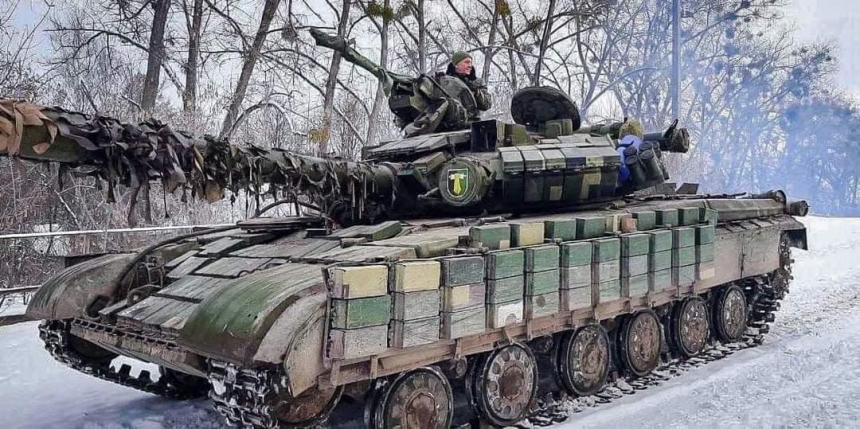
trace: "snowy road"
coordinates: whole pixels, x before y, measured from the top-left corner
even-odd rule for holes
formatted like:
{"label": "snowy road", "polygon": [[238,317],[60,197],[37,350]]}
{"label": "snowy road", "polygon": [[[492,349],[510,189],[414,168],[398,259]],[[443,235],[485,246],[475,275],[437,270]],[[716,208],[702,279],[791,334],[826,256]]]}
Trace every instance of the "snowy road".
{"label": "snowy road", "polygon": [[[572,415],[559,429],[586,427],[860,427],[860,268],[854,250],[860,248],[860,219],[806,218],[812,251],[795,251],[795,280],[764,346],[742,351],[674,378],[660,385]],[[75,373],[54,362],[43,349],[34,322],[0,329],[0,428],[106,428],[221,427],[220,420],[204,401],[172,402]]]}

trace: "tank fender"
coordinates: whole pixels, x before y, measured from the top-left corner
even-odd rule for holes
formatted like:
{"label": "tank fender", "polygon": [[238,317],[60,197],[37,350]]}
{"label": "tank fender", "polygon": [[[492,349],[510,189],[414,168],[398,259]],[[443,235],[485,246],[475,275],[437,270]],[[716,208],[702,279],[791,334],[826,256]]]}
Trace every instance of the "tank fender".
{"label": "tank fender", "polygon": [[[325,298],[326,290],[322,277],[321,266],[296,263],[279,266],[230,281],[217,291],[203,299],[181,330],[177,342],[187,349],[202,355],[249,367],[255,364],[254,358],[261,344],[282,314],[301,320],[306,311],[301,309],[304,298],[320,295]],[[282,339],[286,344],[288,339]]]}
{"label": "tank fender", "polygon": [[47,281],[37,290],[26,311],[28,318],[33,319],[64,319],[86,316],[86,307],[99,295],[110,295],[113,282],[123,269],[134,257],[135,253],[123,253],[100,256],[71,266],[61,271]]}
{"label": "tank fender", "polygon": [[303,298],[293,304],[288,310],[283,312],[265,335],[254,357],[255,362],[283,365],[288,378],[288,390],[291,395],[298,396],[316,385],[319,377],[327,371],[323,359],[324,349],[326,294],[318,294]]}

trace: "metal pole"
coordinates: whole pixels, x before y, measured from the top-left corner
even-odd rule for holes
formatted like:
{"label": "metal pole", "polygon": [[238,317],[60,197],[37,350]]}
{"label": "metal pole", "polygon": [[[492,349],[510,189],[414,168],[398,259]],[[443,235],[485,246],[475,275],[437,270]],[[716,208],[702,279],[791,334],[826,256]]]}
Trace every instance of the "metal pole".
{"label": "metal pole", "polygon": [[681,19],[680,12],[680,0],[672,0],[672,55],[671,78],[671,93],[672,97],[671,104],[673,118],[680,118],[680,102],[681,92],[680,83],[681,79],[680,60],[680,23]]}

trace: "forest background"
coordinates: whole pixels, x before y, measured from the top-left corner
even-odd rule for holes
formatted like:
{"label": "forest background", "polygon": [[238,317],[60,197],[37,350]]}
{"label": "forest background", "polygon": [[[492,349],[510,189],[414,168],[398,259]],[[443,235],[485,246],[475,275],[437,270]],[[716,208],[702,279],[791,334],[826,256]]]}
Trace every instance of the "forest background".
{"label": "forest background", "polygon": [[[133,121],[154,117],[176,128],[228,137],[233,141],[346,158],[357,158],[364,147],[399,136],[379,85],[370,74],[340,60],[333,52],[315,47],[307,29],[318,26],[347,37],[357,50],[392,71],[413,76],[444,68],[454,50],[470,50],[480,75],[494,96],[494,107],[485,117],[510,121],[509,100],[520,87],[545,84],[568,92],[589,124],[634,116],[654,131],[670,124],[671,0],[651,0],[0,0],[0,97],[15,98]],[[726,193],[783,189],[792,197],[807,199],[817,215],[860,216],[860,153],[856,137],[860,122],[855,98],[835,83],[838,61],[833,43],[798,44],[793,23],[786,15],[788,0],[681,0],[681,124],[690,130],[694,145],[688,154],[669,154],[672,180],[698,182],[704,192]],[[105,191],[91,178],[67,177],[65,187],[58,187],[58,169],[0,158],[0,234],[53,230],[83,230],[128,226],[131,190],[118,189],[117,202],[108,204]],[[132,234],[0,241],[0,288],[40,283],[62,265],[57,256],[131,248],[158,238],[160,234]],[[139,204],[131,210],[139,225],[180,225],[234,222],[253,213],[242,196],[217,203],[180,202],[181,193],[167,194],[155,183],[147,191],[149,204]]]}

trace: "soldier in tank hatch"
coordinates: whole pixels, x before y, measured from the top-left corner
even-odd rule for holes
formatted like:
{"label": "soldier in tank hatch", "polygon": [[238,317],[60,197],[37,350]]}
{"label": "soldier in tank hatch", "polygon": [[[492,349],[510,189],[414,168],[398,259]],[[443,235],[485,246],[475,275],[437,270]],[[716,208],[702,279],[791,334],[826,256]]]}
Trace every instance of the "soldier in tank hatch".
{"label": "soldier in tank hatch", "polygon": [[463,51],[458,51],[453,54],[445,74],[451,76],[460,78],[470,89],[474,95],[476,103],[476,110],[469,112],[471,120],[480,120],[480,111],[486,111],[490,109],[492,105],[492,98],[484,82],[476,76],[476,72],[471,55],[467,52]]}
{"label": "soldier in tank hatch", "polygon": [[441,130],[462,129],[471,122],[480,120],[481,111],[489,110],[492,104],[492,97],[481,79],[477,78],[470,54],[463,51],[459,51],[452,55],[451,61],[448,65],[445,73],[436,73],[436,78],[446,77],[459,79],[472,95],[474,102],[465,99],[462,94],[448,93],[438,98],[426,108],[424,112],[403,128],[405,135],[409,137]]}

